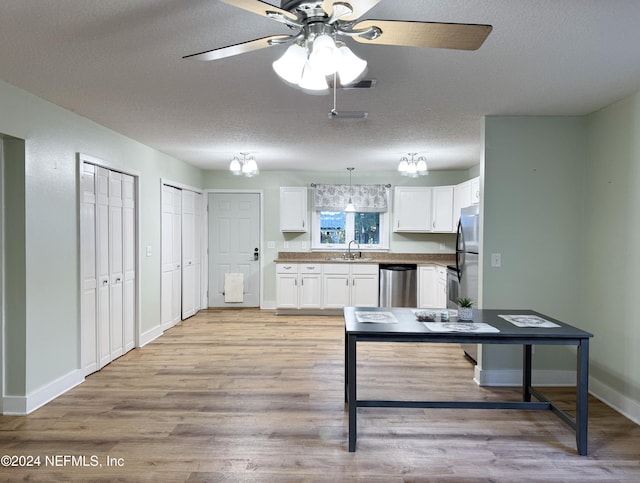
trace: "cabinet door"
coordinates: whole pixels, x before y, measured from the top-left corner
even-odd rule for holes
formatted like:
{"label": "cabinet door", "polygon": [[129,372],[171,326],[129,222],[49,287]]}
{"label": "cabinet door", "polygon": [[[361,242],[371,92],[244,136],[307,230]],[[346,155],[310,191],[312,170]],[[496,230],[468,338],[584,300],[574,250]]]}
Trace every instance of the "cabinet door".
{"label": "cabinet door", "polygon": [[480,202],[480,179],[477,177],[470,180],[471,190],[471,204],[479,204]]}
{"label": "cabinet door", "polygon": [[330,273],[323,275],[323,285],[322,289],[323,299],[323,308],[342,308],[349,305],[350,286],[349,281],[350,278],[348,274]]}
{"label": "cabinet door", "polygon": [[437,271],[436,288],[436,303],[438,308],[447,308],[447,290],[446,271],[445,267],[437,266],[436,273]]}
{"label": "cabinet door", "polygon": [[306,273],[299,276],[300,284],[298,288],[299,296],[299,308],[303,309],[310,308],[321,308],[322,279],[322,275],[317,273]]}
{"label": "cabinet door", "polygon": [[351,277],[351,290],[350,303],[352,306],[365,307],[377,307],[378,305],[379,286],[378,275],[376,274],[353,274]]}
{"label": "cabinet door", "polygon": [[430,232],[432,229],[432,192],[430,187],[396,187],[394,193],[394,231],[399,232]]}
{"label": "cabinet door", "polygon": [[426,265],[418,267],[418,306],[421,308],[437,308],[442,306],[438,304],[436,281],[436,267],[432,265]]}
{"label": "cabinet door", "polygon": [[280,230],[284,232],[308,232],[307,196],[307,187],[280,187]]}
{"label": "cabinet door", "polygon": [[298,279],[297,270],[292,273],[278,273],[276,276],[276,299],[278,308],[289,308],[298,309],[298,285],[297,281]]}
{"label": "cabinet door", "polygon": [[440,186],[432,188],[433,216],[432,228],[434,232],[443,232],[450,233],[455,231],[453,212],[454,186]]}

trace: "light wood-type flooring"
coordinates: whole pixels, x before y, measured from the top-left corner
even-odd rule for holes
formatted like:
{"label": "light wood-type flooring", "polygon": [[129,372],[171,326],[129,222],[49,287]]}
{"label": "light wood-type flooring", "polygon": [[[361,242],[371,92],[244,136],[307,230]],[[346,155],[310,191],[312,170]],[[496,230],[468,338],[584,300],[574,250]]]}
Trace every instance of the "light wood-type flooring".
{"label": "light wood-type flooring", "polygon": [[[359,435],[357,453],[347,452],[347,424],[343,387],[343,319],[336,316],[275,316],[271,311],[243,310],[207,310],[169,330],[159,339],[118,359],[70,391],[26,417],[0,416],[0,454],[40,457],[39,468],[0,467],[1,481],[122,481],[329,482],[352,481],[375,482],[640,482],[640,427],[591,396],[590,401],[589,455],[583,458],[576,453],[574,433],[550,411],[360,408],[358,412]],[[455,345],[359,343],[359,398],[456,399],[519,399],[519,389],[478,387],[472,380],[473,368]],[[548,391],[572,409],[573,390],[553,389]]]}

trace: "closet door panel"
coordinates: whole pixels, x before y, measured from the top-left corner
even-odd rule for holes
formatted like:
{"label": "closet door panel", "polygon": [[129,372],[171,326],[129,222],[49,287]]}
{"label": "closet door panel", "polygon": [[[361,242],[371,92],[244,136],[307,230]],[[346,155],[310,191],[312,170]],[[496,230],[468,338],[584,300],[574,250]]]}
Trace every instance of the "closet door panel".
{"label": "closet door panel", "polygon": [[110,293],[109,260],[109,171],[103,168],[97,167],[97,175],[96,236],[96,265],[98,286],[97,291],[97,337],[98,359],[98,370],[111,361],[110,342]]}
{"label": "closet door panel", "polygon": [[81,254],[82,260],[81,267],[82,273],[81,277],[82,297],[82,335],[81,366],[85,376],[96,371],[98,367],[97,346],[97,306],[96,302],[97,294],[96,251],[96,173],[95,166],[83,162],[81,177],[81,204],[80,208],[81,224]]}
{"label": "closet door panel", "polygon": [[110,298],[111,360],[115,359],[123,354],[124,336],[124,314],[123,310],[124,294],[124,256],[123,233],[122,177],[121,173],[110,172],[109,181],[109,245],[110,285]]}
{"label": "closet door panel", "polygon": [[127,352],[135,347],[135,316],[136,306],[135,302],[136,278],[136,261],[135,250],[136,244],[135,221],[135,181],[133,177],[128,175],[123,175],[123,253],[124,275],[123,300],[123,320],[124,342],[124,352]]}
{"label": "closet door panel", "polygon": [[182,190],[182,225],[181,229],[182,243],[182,319],[185,319],[195,314],[195,242],[195,193],[187,190]]}

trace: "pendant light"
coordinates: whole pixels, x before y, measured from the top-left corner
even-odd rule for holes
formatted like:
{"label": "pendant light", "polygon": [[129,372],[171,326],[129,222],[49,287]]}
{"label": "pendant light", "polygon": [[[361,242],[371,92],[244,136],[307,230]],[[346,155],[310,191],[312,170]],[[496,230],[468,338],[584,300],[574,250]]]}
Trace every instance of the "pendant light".
{"label": "pendant light", "polygon": [[346,169],[349,171],[349,197],[348,202],[344,210],[346,212],[351,213],[356,212],[356,209],[352,201],[352,182],[351,184],[352,171],[356,168],[350,167]]}

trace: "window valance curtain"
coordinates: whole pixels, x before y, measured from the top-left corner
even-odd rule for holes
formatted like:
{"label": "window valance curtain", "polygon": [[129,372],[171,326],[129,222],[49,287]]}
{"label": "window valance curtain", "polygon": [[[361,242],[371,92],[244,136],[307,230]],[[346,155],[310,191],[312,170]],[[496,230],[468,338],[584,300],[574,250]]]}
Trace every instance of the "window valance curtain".
{"label": "window valance curtain", "polygon": [[386,212],[388,209],[388,188],[384,185],[352,185],[352,186],[341,184],[316,184],[314,191],[314,211],[343,211],[348,203],[350,196],[357,212]]}

